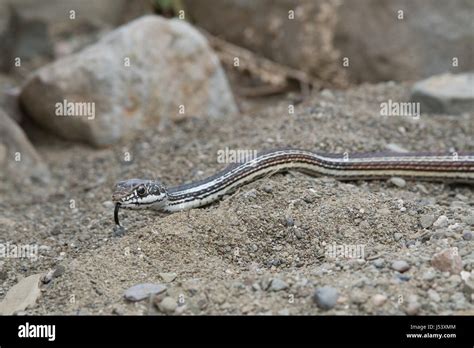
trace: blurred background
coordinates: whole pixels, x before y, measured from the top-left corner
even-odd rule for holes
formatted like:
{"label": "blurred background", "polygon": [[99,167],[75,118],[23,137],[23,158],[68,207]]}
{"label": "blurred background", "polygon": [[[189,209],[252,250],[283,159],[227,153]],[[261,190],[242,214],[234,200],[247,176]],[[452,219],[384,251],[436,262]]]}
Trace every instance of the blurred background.
{"label": "blurred background", "polygon": [[[157,296],[155,310],[162,313],[315,314],[406,314],[473,313],[472,281],[463,289],[460,276],[444,277],[451,259],[437,271],[429,263],[435,252],[450,247],[456,248],[457,265],[453,273],[460,273],[460,254],[465,272],[472,272],[473,189],[399,180],[370,183],[339,183],[331,179],[289,175],[275,176],[252,184],[230,198],[208,208],[159,218],[152,212],[124,213],[120,220],[132,233],[120,239],[112,238],[113,218],[112,187],[117,181],[131,178],[158,179],[168,186],[201,179],[224,167],[217,160],[217,151],[228,148],[258,150],[280,147],[295,147],[330,153],[386,151],[474,151],[474,0],[85,0],[0,0],[0,243],[39,245],[39,263],[14,257],[0,259],[0,298],[24,277],[49,271],[45,294],[27,313],[40,314],[148,314],[153,309],[122,301],[125,288],[145,282],[166,282],[169,290],[166,308]],[[366,260],[324,260],[327,245],[365,245]],[[411,106],[420,106],[421,114],[392,109],[385,115],[382,106]],[[403,261],[398,274],[381,259]],[[317,289],[329,279],[328,273],[333,274],[331,288]],[[425,295],[430,284],[438,284],[434,296]],[[181,293],[186,294],[186,307],[176,304]],[[290,290],[297,300],[289,306],[286,291]],[[397,301],[401,294],[408,300],[401,306]],[[330,304],[319,302],[322,297],[331,299]],[[70,302],[71,294],[77,295],[78,302]],[[11,307],[9,314],[26,306]]]}

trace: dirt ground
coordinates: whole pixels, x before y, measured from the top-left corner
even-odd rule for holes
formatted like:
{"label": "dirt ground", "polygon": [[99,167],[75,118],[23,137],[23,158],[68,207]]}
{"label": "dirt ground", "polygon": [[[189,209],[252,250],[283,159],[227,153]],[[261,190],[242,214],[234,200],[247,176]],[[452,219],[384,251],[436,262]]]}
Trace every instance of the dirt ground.
{"label": "dirt ground", "polygon": [[[158,179],[170,186],[203,178],[223,168],[217,161],[217,151],[226,148],[260,150],[287,146],[326,152],[360,152],[384,150],[398,146],[411,151],[459,150],[474,151],[472,115],[457,116],[422,114],[420,119],[380,116],[380,103],[389,100],[408,100],[410,85],[385,84],[363,85],[345,92],[327,91],[313,95],[296,105],[294,114],[288,114],[288,105],[296,102],[290,97],[257,110],[244,103],[244,115],[218,122],[191,118],[178,124],[166,123],[158,129],[146,129],[116,146],[100,150],[43,137],[38,131],[29,131],[30,138],[52,171],[51,186],[14,186],[3,178],[0,185],[0,235],[3,241],[19,244],[39,244],[39,259],[4,258],[0,263],[0,299],[23,277],[57,268],[56,277],[42,287],[42,294],[35,306],[26,310],[25,314],[163,314],[156,304],[166,295],[177,303],[175,314],[474,314],[474,305],[466,295],[460,275],[440,271],[430,265],[433,254],[449,247],[456,247],[462,259],[464,271],[471,272],[474,264],[472,233],[474,222],[474,193],[472,186],[408,181],[402,188],[387,181],[339,182],[327,177],[314,178],[295,172],[279,174],[251,183],[223,200],[208,207],[164,216],[150,211],[120,211],[121,222],[127,230],[125,236],[114,236],[113,207],[110,201],[114,182],[130,178]],[[131,302],[124,299],[124,290],[141,283],[159,283],[167,285],[166,293],[145,301]],[[363,245],[364,257],[360,259],[330,258],[326,253],[330,245]],[[325,286],[336,288],[339,295],[337,304],[328,310],[320,308],[313,299],[316,289]],[[431,214],[435,220],[444,214],[447,223],[423,228],[420,221]],[[409,270],[400,273],[392,268],[392,261],[408,262]]]}

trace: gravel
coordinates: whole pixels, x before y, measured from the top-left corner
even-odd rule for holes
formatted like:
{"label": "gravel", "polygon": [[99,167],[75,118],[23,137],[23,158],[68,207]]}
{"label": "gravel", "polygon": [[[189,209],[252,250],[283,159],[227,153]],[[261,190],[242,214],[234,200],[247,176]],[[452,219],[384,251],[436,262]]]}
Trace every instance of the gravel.
{"label": "gravel", "polygon": [[[281,173],[261,179],[205,208],[165,215],[150,211],[120,210],[123,233],[114,237],[113,210],[102,203],[110,200],[112,187],[116,181],[134,177],[159,179],[168,186],[199,180],[220,170],[225,166],[216,162],[216,152],[226,143],[230,148],[263,149],[291,146],[324,152],[379,151],[386,147],[388,139],[404,139],[402,146],[410,151],[444,150],[439,146],[474,152],[473,136],[467,131],[473,116],[427,115],[412,123],[401,117],[378,118],[380,100],[407,100],[410,86],[391,83],[364,86],[334,93],[334,101],[322,100],[317,93],[295,108],[295,117],[288,119],[288,102],[270,102],[252,113],[243,102],[243,114],[235,119],[212,122],[198,117],[164,125],[162,130],[150,127],[118,145],[98,150],[38,136],[35,146],[50,168],[53,186],[13,187],[0,180],[0,206],[4,207],[0,223],[0,236],[18,244],[37,243],[40,257],[35,261],[22,258],[1,258],[0,269],[5,271],[0,289],[0,300],[24,276],[56,269],[59,264],[67,266],[66,272],[42,288],[42,295],[34,305],[25,310],[27,315],[76,314],[78,303],[70,303],[72,293],[89,314],[119,313],[125,315],[146,315],[155,309],[148,301],[124,301],[124,290],[136,284],[165,284],[159,273],[175,273],[178,277],[166,284],[167,290],[152,296],[157,309],[165,297],[171,297],[179,305],[172,314],[193,315],[239,315],[245,305],[247,314],[276,314],[285,308],[293,315],[405,315],[409,300],[397,305],[399,295],[417,294],[418,309],[409,311],[422,315],[452,314],[461,315],[474,310],[474,305],[466,295],[468,285],[431,265],[432,255],[456,246],[465,272],[470,274],[474,266],[472,240],[463,239],[464,230],[472,231],[474,191],[468,185],[452,185],[406,180],[406,186],[400,189],[385,181],[340,182],[326,177],[313,178],[297,172]],[[334,259],[327,253],[331,246],[349,249],[357,244],[364,247],[360,263],[340,255]],[[409,263],[410,269],[401,274],[390,266],[395,259]],[[267,291],[276,278],[289,286],[281,291]],[[377,308],[373,299],[376,294],[386,296],[386,302]],[[446,227],[432,227],[441,215],[448,218]],[[351,294],[357,288],[367,297],[355,301]],[[426,293],[431,288],[442,298],[438,303]],[[325,285],[330,286],[329,296],[314,293]],[[133,162],[122,161],[124,150],[133,154]],[[285,217],[293,218],[294,226],[284,226]],[[443,232],[443,238],[431,238],[435,231]],[[75,210],[70,207],[70,199],[75,199]],[[396,232],[402,236],[398,242],[393,238]],[[453,205],[453,200],[467,203]],[[271,185],[271,193],[263,188]]]}

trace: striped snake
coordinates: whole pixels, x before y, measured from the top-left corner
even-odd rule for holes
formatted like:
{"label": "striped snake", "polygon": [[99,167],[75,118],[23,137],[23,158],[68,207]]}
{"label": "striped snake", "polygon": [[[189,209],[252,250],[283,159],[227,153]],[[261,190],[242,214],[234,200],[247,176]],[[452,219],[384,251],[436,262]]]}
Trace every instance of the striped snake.
{"label": "striped snake", "polygon": [[363,180],[380,179],[392,177],[402,177],[423,180],[474,183],[474,153],[463,153],[447,155],[432,153],[373,153],[344,155],[334,154],[324,154],[298,149],[279,149],[260,153],[254,158],[244,163],[230,165],[222,171],[208,178],[188,184],[167,188],[157,181],[137,179],[122,181],[116,184],[112,199],[115,203],[114,221],[119,225],[118,216],[118,208],[133,209],[152,209],[164,212],[175,212],[205,206],[217,200],[239,187],[266,175],[285,170],[297,170],[313,176],[326,175],[331,176],[339,180]]}

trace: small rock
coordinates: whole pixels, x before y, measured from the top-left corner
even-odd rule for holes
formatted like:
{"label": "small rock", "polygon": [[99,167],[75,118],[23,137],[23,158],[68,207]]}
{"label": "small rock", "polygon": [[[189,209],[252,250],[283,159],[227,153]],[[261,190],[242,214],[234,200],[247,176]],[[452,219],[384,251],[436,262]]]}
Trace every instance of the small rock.
{"label": "small rock", "polygon": [[382,294],[377,294],[372,297],[372,303],[377,307],[379,307],[383,305],[387,300],[387,296],[386,296]]}
{"label": "small rock", "polygon": [[379,269],[384,267],[385,265],[385,260],[382,258],[381,258],[374,260],[373,263],[376,268],[380,268]]}
{"label": "small rock", "polygon": [[166,291],[167,287],[161,284],[146,283],[142,284],[138,284],[131,287],[125,291],[124,296],[127,300],[135,302],[143,300],[147,298],[151,295],[155,295]]}
{"label": "small rock", "polygon": [[170,273],[159,273],[160,278],[166,283],[169,283],[175,280],[177,276],[177,274],[173,272],[168,272]]}
{"label": "small rock", "polygon": [[472,88],[474,79],[474,73],[463,73],[455,74],[447,73],[445,74],[435,75],[414,84],[412,91],[411,100],[420,103],[420,109],[424,112],[428,113],[457,114],[461,114],[467,112],[471,112],[474,108],[474,89]]}
{"label": "small rock", "polygon": [[445,215],[441,215],[433,224],[434,227],[442,228],[447,226],[448,224],[448,219]]}
{"label": "small rock", "polygon": [[105,201],[102,203],[103,207],[109,209],[113,209],[115,205],[112,201],[108,200],[109,201]]}
{"label": "small rock", "polygon": [[468,230],[464,230],[462,235],[464,240],[468,241],[472,240],[472,232]]}
{"label": "small rock", "polygon": [[265,184],[264,186],[263,184],[262,190],[266,193],[271,193],[273,192],[273,188],[271,184]]}
{"label": "small rock", "polygon": [[469,225],[474,226],[474,214],[472,214],[467,216],[462,219],[463,222]]}
{"label": "small rock", "polygon": [[398,187],[402,188],[406,186],[406,182],[403,178],[397,177],[394,177],[390,178],[389,182],[394,185]]}
{"label": "small rock", "polygon": [[394,152],[400,153],[407,152],[409,151],[407,150],[400,145],[394,143],[390,143],[385,146],[387,150]]}
{"label": "small rock", "polygon": [[363,291],[356,289],[357,290],[353,290],[350,296],[350,299],[352,303],[357,304],[362,304],[366,302],[367,296]]}
{"label": "small rock", "polygon": [[51,231],[51,235],[54,235],[55,236],[60,234],[61,233],[61,229],[60,229],[59,225],[56,225],[56,227],[55,225]]}
{"label": "small rock", "polygon": [[81,242],[84,242],[90,239],[91,237],[92,236],[88,233],[84,233],[86,232],[82,233],[78,236],[78,240]]}
{"label": "small rock", "polygon": [[260,281],[260,286],[262,290],[267,290],[269,287],[272,280],[269,278],[265,276],[266,277],[263,277]]}
{"label": "small rock", "polygon": [[286,227],[293,227],[295,223],[294,224],[294,220],[291,216],[287,216],[286,218],[285,216],[285,221],[284,223]]}
{"label": "small rock", "polygon": [[394,235],[394,239],[395,241],[399,241],[401,238],[402,240],[403,234],[399,233],[395,233]]}
{"label": "small rock", "polygon": [[386,208],[380,208],[382,209],[378,209],[377,212],[378,214],[383,215],[390,215],[391,212],[390,209]]}
{"label": "small rock", "polygon": [[278,310],[278,315],[282,316],[286,316],[290,315],[289,309],[285,308],[286,309],[283,309],[279,311]]}
{"label": "small rock", "polygon": [[435,302],[439,303],[441,299],[439,295],[435,290],[431,289],[429,289],[427,293],[428,293],[428,297]]}
{"label": "small rock", "polygon": [[62,276],[65,272],[66,269],[65,266],[61,265],[58,265],[54,271],[52,276],[54,277],[52,278],[56,278]]}
{"label": "small rock", "polygon": [[469,301],[472,303],[474,303],[474,279],[468,279],[463,281],[463,290],[464,294],[468,300]]}
{"label": "small rock", "polygon": [[274,278],[271,282],[270,286],[268,290],[271,291],[280,291],[288,288],[288,284],[282,280],[278,278]]}
{"label": "small rock", "polygon": [[43,274],[34,274],[22,279],[16,284],[12,286],[0,303],[0,315],[11,315],[19,311],[23,311],[29,307],[33,306],[41,295],[41,291],[39,285],[40,280],[43,276]]}
{"label": "small rock", "polygon": [[436,268],[444,272],[449,272],[453,274],[459,274],[462,270],[462,260],[458,253],[457,248],[450,248],[442,251],[434,255],[431,260],[431,265]]}
{"label": "small rock", "polygon": [[437,274],[433,271],[429,270],[424,273],[423,272],[422,278],[423,280],[430,281],[434,279],[435,279],[436,275]]}
{"label": "small rock", "polygon": [[431,226],[434,222],[436,218],[433,214],[426,214],[420,217],[420,223],[423,228],[427,228]]}
{"label": "small rock", "polygon": [[1,270],[0,273],[0,281],[6,280],[8,278],[8,274],[6,270]]}
{"label": "small rock", "polygon": [[339,293],[337,289],[329,286],[327,286],[323,287],[317,288],[313,296],[313,300],[317,305],[320,309],[328,310],[332,308],[336,305],[338,297],[339,297]]}
{"label": "small rock", "polygon": [[406,314],[411,315],[416,315],[419,313],[421,306],[418,301],[409,301],[405,309]]}
{"label": "small rock", "polygon": [[401,273],[408,271],[410,268],[410,266],[406,261],[402,260],[395,260],[397,261],[393,261],[391,265],[391,268]]}
{"label": "small rock", "polygon": [[177,307],[177,303],[173,298],[169,297],[165,297],[158,305],[158,309],[162,312],[166,314],[169,314],[174,313]]}
{"label": "small rock", "polygon": [[252,284],[252,290],[255,291],[260,291],[261,289],[260,285],[256,282]]}

